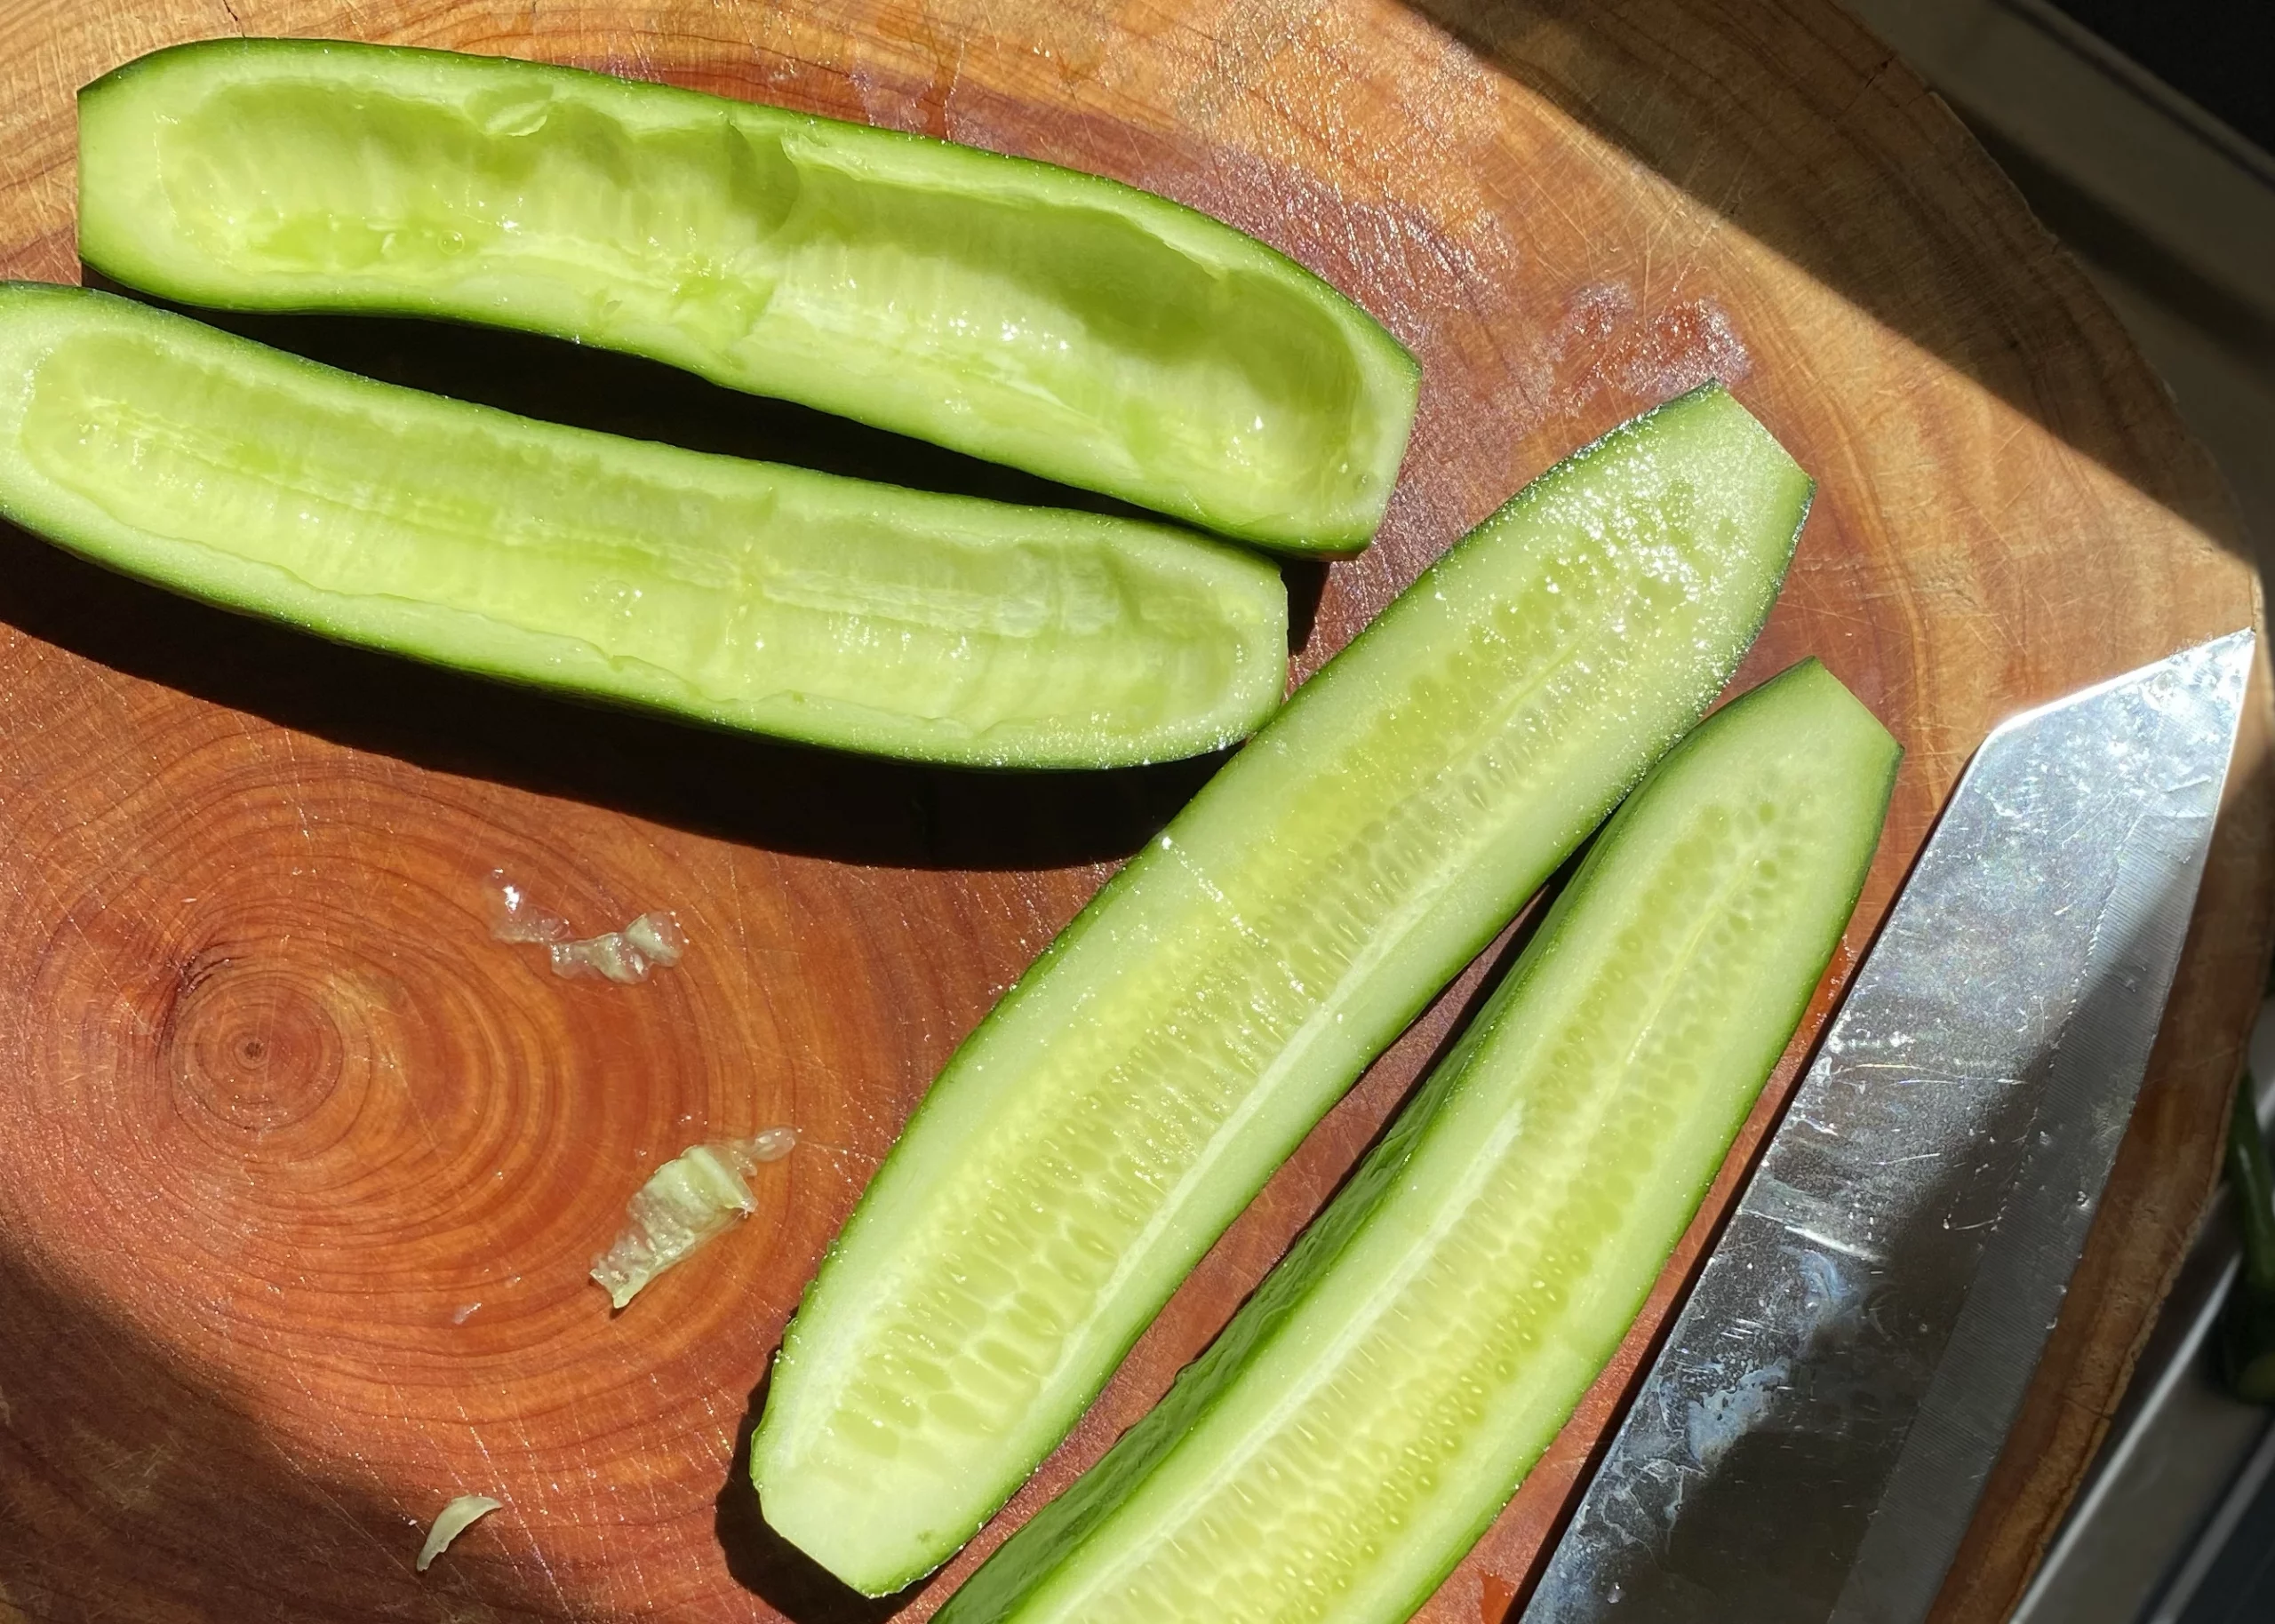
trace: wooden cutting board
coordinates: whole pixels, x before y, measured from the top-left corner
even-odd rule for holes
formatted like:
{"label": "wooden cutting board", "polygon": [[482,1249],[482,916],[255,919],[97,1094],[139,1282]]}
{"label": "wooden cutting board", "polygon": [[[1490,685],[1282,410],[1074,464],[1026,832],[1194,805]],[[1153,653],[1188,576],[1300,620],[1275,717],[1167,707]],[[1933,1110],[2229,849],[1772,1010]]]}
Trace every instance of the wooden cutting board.
{"label": "wooden cutting board", "polygon": [[[949,1050],[1123,856],[1193,791],[1207,765],[1088,777],[988,777],[859,762],[595,712],[330,647],[167,599],[0,531],[0,1619],[52,1620],[914,1620],[1145,1408],[1223,1321],[1364,1146],[1466,999],[1470,976],[1335,1111],[1172,1302],[1075,1437],[979,1542],[913,1599],[861,1604],[768,1537],[740,1475],[754,1390],[817,1256]],[[1967,756],[2000,716],[2259,617],[2225,495],[2110,314],[1941,104],[1846,15],[1816,0],[1504,4],[1392,0],[847,0],[842,4],[457,4],[440,0],[12,0],[0,7],[0,271],[73,280],[73,90],[154,46],[234,32],[347,36],[561,60],[938,134],[1124,178],[1237,222],[1315,267],[1385,320],[1424,362],[1421,424],[1381,541],[1356,562],[1293,571],[1310,673],[1442,546],[1553,459],[1649,402],[1719,373],[1822,481],[1788,589],[1740,682],[1819,654],[1909,747],[1888,835],[1841,965],[1865,943]],[[2268,956],[2275,840],[2263,667],[2171,1018],[2070,1308],[1940,1610],[1948,1620],[2002,1617],[2085,1461],[2212,1179],[2225,1100]],[[357,364],[577,419],[765,455],[816,426],[650,369],[539,344],[372,324],[268,322],[263,332]],[[760,1214],[614,1318],[584,1274],[650,1169],[690,1142],[794,1124],[807,1145],[759,1175]],[[1696,1234],[1614,1371],[1425,1618],[1495,1624],[1523,1587],[1699,1238]],[[667,907],[693,938],[686,962],[634,989],[563,982],[485,933],[482,878],[500,865],[585,932]],[[460,1491],[506,1501],[423,1577],[411,1571],[426,1519]],[[1787,1086],[1830,988],[1770,1094]]]}

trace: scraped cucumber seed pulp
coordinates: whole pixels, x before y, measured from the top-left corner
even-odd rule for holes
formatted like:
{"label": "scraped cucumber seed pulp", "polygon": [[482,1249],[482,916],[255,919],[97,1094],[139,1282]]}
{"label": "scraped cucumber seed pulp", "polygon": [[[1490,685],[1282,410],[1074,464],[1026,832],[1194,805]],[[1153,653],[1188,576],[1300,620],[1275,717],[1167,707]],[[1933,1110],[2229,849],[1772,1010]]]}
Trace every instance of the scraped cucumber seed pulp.
{"label": "scraped cucumber seed pulp", "polygon": [[406,311],[546,332],[671,362],[731,387],[788,398],[1146,506],[1248,539],[1300,551],[1353,552],[1373,535],[1395,480],[1415,411],[1417,374],[1410,356],[1365,313],[1302,267],[1240,232],[1166,199],[1050,165],[677,89],[499,59],[316,41],[226,40],[174,48],[130,64],[82,92],[81,251],[108,275],[180,300],[233,307]]}
{"label": "scraped cucumber seed pulp", "polygon": [[355,378],[112,296],[68,288],[0,283],[0,513],[97,562],[220,604],[467,671],[658,708],[696,720],[873,753],[984,765],[1101,766],[1200,753],[1242,736],[1278,705],[1285,679],[1286,601],[1276,569],[1235,547],[1152,523],[923,493],[554,426]]}
{"label": "scraped cucumber seed pulp", "polygon": [[1419,1607],[1497,1512],[1619,1344],[1795,1027],[1848,919],[1877,842],[1899,752],[1882,727],[1813,660],[1724,708],[1676,749],[1620,810],[1502,986],[1349,1183],[1161,1405],[985,1564],[938,1615],[941,1624],[1398,1624]]}
{"label": "scraped cucumber seed pulp", "polygon": [[1712,701],[1769,610],[1808,502],[1810,482],[1755,419],[1712,386],[1639,418],[1537,479],[1432,568],[1297,696],[1084,911],[953,1057],[846,1226],[788,1330],[753,1451],[753,1472],[769,1523],[850,1584],[876,1595],[904,1586],[952,1554],[1057,1444],[1178,1282],[1319,1117]]}

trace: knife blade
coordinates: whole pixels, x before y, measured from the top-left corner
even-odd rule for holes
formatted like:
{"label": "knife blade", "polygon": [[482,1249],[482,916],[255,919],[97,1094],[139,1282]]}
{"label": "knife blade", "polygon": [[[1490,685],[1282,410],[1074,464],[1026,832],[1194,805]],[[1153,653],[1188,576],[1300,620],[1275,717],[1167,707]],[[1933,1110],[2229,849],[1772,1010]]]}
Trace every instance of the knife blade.
{"label": "knife blade", "polygon": [[1523,1624],[1917,1624],[1933,1605],[2055,1322],[2137,1095],[2180,954],[2239,723],[2255,634],[2243,630],[2009,720],[1992,733],[1960,780],[1522,1614]]}

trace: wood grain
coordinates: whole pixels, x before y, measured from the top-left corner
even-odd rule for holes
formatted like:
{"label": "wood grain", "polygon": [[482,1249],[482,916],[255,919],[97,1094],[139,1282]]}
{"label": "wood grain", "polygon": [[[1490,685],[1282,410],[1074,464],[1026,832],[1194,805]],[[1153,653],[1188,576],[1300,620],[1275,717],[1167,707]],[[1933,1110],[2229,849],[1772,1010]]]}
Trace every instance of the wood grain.
{"label": "wood grain", "polygon": [[[865,763],[579,710],[241,623],[95,572],[0,530],[0,1620],[563,1620],[922,1618],[1003,1532],[1098,1453],[1209,1339],[1369,1141],[1461,1009],[1475,970],[1335,1111],[1175,1299],[1072,1440],[973,1548],[912,1599],[860,1604],[770,1540],[732,1461],[771,1348],[821,1248],[950,1048],[1098,884],[1205,776],[1206,765],[1086,778],[999,779]],[[1425,364],[1423,417],[1381,543],[1296,585],[1318,598],[1297,669],[1312,671],[1435,553],[1532,474],[1635,410],[1711,373],[1726,377],[1822,482],[1790,585],[1741,682],[1818,653],[1908,745],[1889,833],[1848,944],[1862,949],[1967,756],[1999,716],[2260,616],[2223,490],[2105,309],[1940,103],[1831,4],[1300,0],[1161,8],[1138,0],[459,4],[433,0],[0,0],[0,271],[73,279],[72,92],[157,44],[240,31],[357,36],[563,60],[948,136],[1115,175],[1209,209],[1312,264],[1392,324]],[[2270,939],[2275,836],[2263,668],[2185,965],[2145,1098],[2041,1377],[1937,1613],[1945,1621],[2001,1618],[2080,1470],[2201,1205]],[[270,322],[264,337],[555,415],[757,453],[831,431],[634,364],[411,326]],[[786,1121],[809,1142],[760,1174],[758,1217],[613,1319],[583,1274],[646,1171],[688,1143]],[[1520,1592],[1712,1220],[1703,1218],[1624,1352],[1523,1492],[1423,1616],[1492,1624]],[[500,864],[586,930],[668,906],[694,938],[686,962],[636,989],[560,982],[484,932],[480,878]],[[411,1571],[425,1519],[461,1491],[506,1501],[423,1577]],[[1719,1209],[1799,1063],[1798,1043],[1709,1207]]]}

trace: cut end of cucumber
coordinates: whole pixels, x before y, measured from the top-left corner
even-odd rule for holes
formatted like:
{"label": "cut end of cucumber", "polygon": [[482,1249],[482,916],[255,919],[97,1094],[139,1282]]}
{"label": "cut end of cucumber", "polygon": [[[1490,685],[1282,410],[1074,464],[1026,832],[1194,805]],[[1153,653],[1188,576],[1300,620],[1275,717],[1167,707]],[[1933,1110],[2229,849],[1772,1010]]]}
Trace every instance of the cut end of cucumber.
{"label": "cut end of cucumber", "polygon": [[97,562],[211,601],[448,666],[838,748],[979,766],[1098,767],[1198,754],[1237,739],[1278,705],[1285,676],[1285,590],[1270,563],[1230,545],[1153,524],[922,493],[548,425],[340,373],[136,303],[77,289],[0,284],[0,513]]}
{"label": "cut end of cucumber", "polygon": [[[811,1483],[802,1482],[795,1495],[770,1498],[758,1477],[754,1455],[753,1485],[758,1494],[760,1512],[770,1528],[856,1592],[874,1599],[894,1595],[923,1579],[938,1563],[911,1564],[904,1550],[865,1538],[863,1531],[875,1520],[876,1501],[858,1482],[816,1493]],[[930,1545],[943,1545],[952,1551],[966,1537],[960,1530],[946,1526],[919,1530]]]}
{"label": "cut end of cucumber", "polygon": [[81,92],[81,252],[109,275],[174,299],[236,308],[395,310],[543,331],[679,365],[729,386],[799,401],[1124,498],[1247,540],[1298,552],[1355,552],[1379,525],[1413,424],[1418,377],[1411,358],[1377,323],[1317,277],[1234,229],[1148,193],[1052,166],[682,90],[501,59],[331,42],[237,39],[176,47],[129,64]]}

